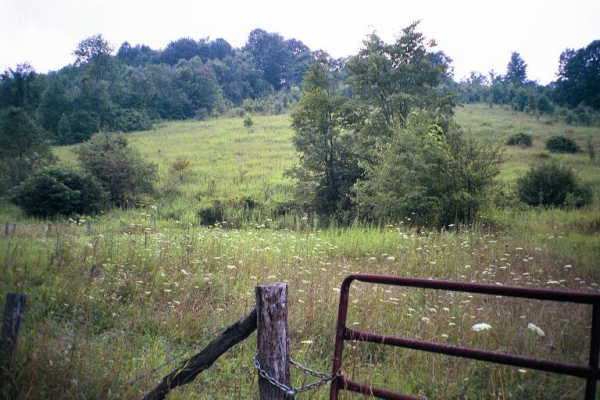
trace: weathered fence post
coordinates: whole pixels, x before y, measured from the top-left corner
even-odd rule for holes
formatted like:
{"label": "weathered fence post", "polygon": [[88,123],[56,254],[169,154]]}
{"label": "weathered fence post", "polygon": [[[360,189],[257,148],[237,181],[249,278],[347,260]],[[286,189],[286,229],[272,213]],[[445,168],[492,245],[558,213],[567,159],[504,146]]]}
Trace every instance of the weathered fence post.
{"label": "weathered fence post", "polygon": [[4,232],[5,236],[14,235],[16,230],[16,223],[11,223],[7,222],[5,225],[5,227]]}
{"label": "weathered fence post", "polygon": [[14,356],[14,352],[16,348],[21,319],[25,309],[26,296],[18,293],[7,294],[3,318],[2,329],[0,339],[0,382],[2,382],[3,387],[10,376],[10,372],[13,366]]}
{"label": "weathered fence post", "polygon": [[[285,386],[290,387],[290,378],[289,365],[290,357],[289,353],[287,312],[287,300],[288,288],[286,283],[272,283],[256,286],[257,328],[257,355],[261,368],[274,379]],[[276,387],[265,379],[259,376],[260,400],[281,400],[290,398],[284,391]]]}

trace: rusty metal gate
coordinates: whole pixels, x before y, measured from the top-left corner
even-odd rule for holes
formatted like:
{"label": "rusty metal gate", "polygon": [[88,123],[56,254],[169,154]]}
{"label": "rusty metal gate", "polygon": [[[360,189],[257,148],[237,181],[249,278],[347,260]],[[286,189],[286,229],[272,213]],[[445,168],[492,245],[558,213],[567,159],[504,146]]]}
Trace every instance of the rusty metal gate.
{"label": "rusty metal gate", "polygon": [[[600,336],[600,295],[577,292],[490,285],[462,282],[407,278],[381,275],[355,274],[349,276],[343,281],[341,289],[332,373],[337,374],[331,385],[330,400],[337,400],[339,391],[345,390],[370,395],[378,398],[398,400],[418,400],[418,397],[396,393],[388,390],[352,381],[339,374],[342,364],[343,345],[345,340],[362,341],[390,345],[472,359],[497,363],[568,375],[586,379],[585,400],[591,400],[595,398],[597,380],[600,379],[599,364]],[[484,294],[542,300],[593,305],[590,352],[588,366],[518,356],[497,352],[383,335],[347,328],[346,323],[350,285],[354,280],[369,283]]]}

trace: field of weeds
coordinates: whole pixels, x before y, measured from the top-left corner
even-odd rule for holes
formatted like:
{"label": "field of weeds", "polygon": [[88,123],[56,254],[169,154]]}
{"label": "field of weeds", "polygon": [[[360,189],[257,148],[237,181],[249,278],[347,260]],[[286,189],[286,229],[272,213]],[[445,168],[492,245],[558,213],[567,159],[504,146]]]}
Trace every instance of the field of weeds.
{"label": "field of weeds", "polygon": [[[2,205],[0,221],[17,222],[16,234],[0,237],[0,296],[17,291],[29,296],[11,384],[2,388],[3,397],[13,399],[138,399],[178,364],[171,359],[192,355],[221,328],[239,319],[254,306],[254,286],[268,282],[289,283],[291,347],[294,359],[321,371],[330,371],[340,283],[347,274],[360,272],[532,287],[598,292],[600,280],[600,166],[583,153],[572,155],[546,155],[573,167],[584,182],[594,185],[594,204],[578,210],[535,210],[519,204],[510,193],[516,179],[544,154],[543,139],[558,134],[568,134],[583,146],[589,136],[600,150],[600,131],[588,128],[573,127],[481,105],[457,108],[457,119],[469,134],[494,142],[504,142],[512,133],[525,132],[534,136],[533,148],[507,148],[501,180],[506,191],[473,226],[452,226],[439,232],[412,228],[409,221],[394,225],[319,228],[319,222],[303,215],[279,217],[268,211],[242,216],[233,208],[225,213],[235,222],[214,227],[199,226],[196,212],[213,201],[250,198],[263,204],[291,199],[294,183],[283,173],[296,162],[288,116],[256,117],[253,129],[244,128],[241,119],[165,123],[153,131],[132,134],[129,139],[147,158],[159,164],[162,177],[160,185],[175,185],[174,193],[134,210],[114,211],[83,221],[42,221],[23,218],[12,206]],[[348,324],[358,329],[582,364],[587,364],[591,310],[585,306],[363,284],[352,284]],[[557,375],[363,343],[348,343],[343,372],[351,378],[405,393],[436,399],[578,399],[583,397],[584,381]],[[175,389],[167,399],[257,399],[257,379],[252,360],[256,347],[254,335],[222,357],[191,384]],[[191,169],[182,177],[172,175],[171,164],[181,157],[191,160]],[[327,387],[297,396],[308,399],[328,399]],[[56,149],[64,164],[73,161],[69,147]],[[296,385],[310,381],[296,372],[292,373]],[[491,329],[475,331],[473,325],[486,323]],[[363,398],[345,392],[343,398]]]}

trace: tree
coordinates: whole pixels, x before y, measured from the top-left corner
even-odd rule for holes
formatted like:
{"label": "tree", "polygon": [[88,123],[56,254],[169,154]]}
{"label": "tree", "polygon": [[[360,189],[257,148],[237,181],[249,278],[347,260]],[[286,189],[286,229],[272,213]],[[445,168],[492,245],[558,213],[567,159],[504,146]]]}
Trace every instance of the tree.
{"label": "tree", "polygon": [[320,214],[333,215],[338,211],[350,209],[349,190],[361,173],[352,150],[352,136],[342,129],[340,116],[346,99],[336,94],[336,87],[326,64],[322,62],[313,64],[304,78],[304,91],[301,100],[292,115],[292,125],[295,131],[294,144],[300,154],[300,167],[293,172],[299,180],[301,189]]}
{"label": "tree", "polygon": [[11,106],[25,109],[31,113],[36,109],[40,101],[41,95],[45,88],[45,82],[42,75],[38,75],[29,63],[17,64],[15,69],[9,68],[0,75],[0,109]]}
{"label": "tree", "polygon": [[222,105],[223,96],[214,72],[210,67],[203,63],[199,57],[195,57],[190,60],[180,60],[175,69],[175,85],[184,93],[190,102],[194,112],[204,110],[209,114]]}
{"label": "tree", "polygon": [[560,59],[558,77],[554,97],[559,104],[565,105],[574,108],[582,103],[596,110],[600,110],[600,40],[595,40],[586,47],[577,50],[567,49],[561,54]]}
{"label": "tree", "polygon": [[73,53],[76,57],[76,65],[81,65],[91,61],[108,57],[112,53],[113,49],[111,45],[103,38],[101,34],[96,34],[85,39],[79,42]]}
{"label": "tree", "polygon": [[45,129],[58,137],[58,125],[61,118],[66,114],[70,113],[72,109],[72,99],[68,92],[67,84],[68,80],[63,74],[54,73],[48,76],[48,84],[41,98],[40,104],[37,110],[38,119],[43,127]]}
{"label": "tree", "polygon": [[85,67],[84,69],[95,82],[105,79],[114,73],[115,65],[113,58],[111,56],[113,49],[109,42],[104,39],[100,33],[89,37],[79,42],[73,53],[76,57],[75,65]]}
{"label": "tree", "polygon": [[232,46],[223,38],[218,38],[209,43],[209,59],[219,59],[221,60],[229,56],[232,56],[234,53]]}
{"label": "tree", "polygon": [[175,65],[180,59],[188,60],[196,56],[200,56],[200,48],[198,43],[194,40],[190,38],[182,38],[175,41],[170,42],[167,46],[163,51],[161,55],[161,61],[166,63],[170,65]]}
{"label": "tree", "polygon": [[416,31],[418,21],[402,30],[402,34],[393,44],[387,44],[374,33],[369,35],[358,55],[351,57],[347,64],[349,72],[349,82],[353,89],[360,116],[355,127],[370,136],[390,136],[395,129],[405,125],[407,116],[414,108],[435,109],[451,115],[454,103],[452,96],[441,93],[437,88],[444,78],[449,68],[446,58],[436,57],[428,50],[436,45],[434,41],[426,43],[424,35]]}
{"label": "tree", "polygon": [[275,90],[289,86],[288,78],[288,74],[291,55],[289,49],[282,36],[276,33],[269,33],[261,29],[255,29],[249,35],[247,43],[243,49],[253,56],[258,68],[262,73],[264,79],[272,85]]}
{"label": "tree", "polygon": [[146,45],[137,45],[132,47],[128,42],[124,42],[119,49],[116,56],[120,60],[124,63],[128,65],[139,67],[147,64],[154,61],[157,57],[159,53]]}
{"label": "tree", "polygon": [[129,146],[127,141],[123,136],[112,134],[98,134],[93,136],[91,140],[81,145],[74,150],[83,169],[96,178],[108,194],[108,202],[112,205],[119,207],[130,207],[135,205],[142,195],[153,193],[153,184],[157,178],[157,165],[144,161],[137,151]]}
{"label": "tree", "polygon": [[27,113],[21,108],[9,107],[0,113],[0,187],[6,188],[11,187],[23,181],[31,174],[52,163],[55,159],[51,152],[48,141],[45,136],[43,131]]}
{"label": "tree", "polygon": [[527,65],[518,52],[514,52],[511,54],[511,58],[507,66],[507,72],[505,76],[505,81],[512,84],[516,86],[520,86],[525,84],[527,80]]}

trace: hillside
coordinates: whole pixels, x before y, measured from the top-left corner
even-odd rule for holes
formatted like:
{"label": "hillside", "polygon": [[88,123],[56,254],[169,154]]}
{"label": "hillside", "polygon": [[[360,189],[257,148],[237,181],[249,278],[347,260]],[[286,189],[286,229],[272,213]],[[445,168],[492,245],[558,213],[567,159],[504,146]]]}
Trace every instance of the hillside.
{"label": "hillside", "polygon": [[[289,282],[291,343],[294,358],[321,371],[330,370],[339,287],[347,273],[362,272],[598,292],[600,280],[600,163],[591,163],[587,154],[551,155],[544,149],[544,140],[560,133],[574,138],[584,149],[589,136],[595,149],[600,149],[600,130],[573,126],[482,105],[470,105],[456,109],[456,118],[468,134],[493,143],[504,143],[511,134],[523,132],[534,136],[532,148],[507,147],[495,204],[486,210],[476,225],[440,231],[426,231],[401,224],[318,229],[317,222],[299,215],[277,219],[270,211],[245,218],[232,205],[247,198],[266,206],[293,198],[293,181],[283,174],[297,162],[288,115],[255,117],[252,129],[244,128],[241,117],[162,123],[151,131],[128,133],[127,138],[148,159],[159,164],[163,197],[131,210],[115,210],[82,222],[39,221],[23,218],[15,208],[3,207],[0,221],[18,221],[15,236],[0,237],[1,299],[11,290],[28,294],[28,306],[17,357],[16,398],[41,399],[107,398],[136,399],[177,364],[151,371],[176,354],[192,355],[199,348],[198,341],[242,316],[253,306],[255,285],[265,282]],[[587,363],[591,311],[588,307],[376,286],[356,285],[348,321],[354,326],[379,332],[583,364]],[[410,351],[350,343],[344,373],[387,388],[434,399],[533,398],[543,392],[546,399],[575,398],[581,394],[582,380]],[[582,180],[594,186],[594,204],[581,209],[533,209],[521,205],[511,193],[511,187],[533,162],[554,158],[575,169]],[[253,335],[189,385],[171,393],[167,399],[256,399],[257,383],[252,358],[256,347]],[[199,226],[197,212],[216,200],[228,202],[228,214],[238,225],[210,228]],[[170,171],[177,158],[190,160],[191,168],[181,176]],[[74,162],[70,146],[54,149],[65,165]],[[306,399],[328,399],[327,388],[306,395]],[[471,327],[478,322],[491,324],[490,331],[476,332]],[[546,333],[542,337],[526,327],[532,322]],[[296,383],[307,383],[296,372]]]}

